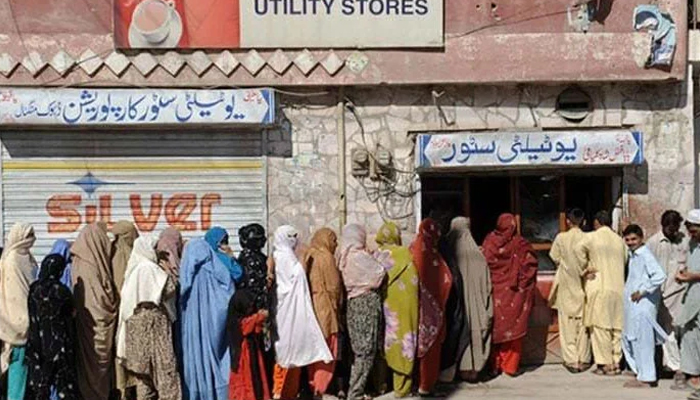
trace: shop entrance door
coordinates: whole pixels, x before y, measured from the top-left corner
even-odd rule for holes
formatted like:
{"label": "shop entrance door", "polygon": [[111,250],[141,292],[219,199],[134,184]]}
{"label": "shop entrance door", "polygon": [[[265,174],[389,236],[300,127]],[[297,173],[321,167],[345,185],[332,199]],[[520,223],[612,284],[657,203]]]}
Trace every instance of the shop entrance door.
{"label": "shop entrance door", "polygon": [[[593,215],[600,210],[612,211],[613,201],[612,197],[614,176],[622,174],[617,171],[608,171],[585,175],[557,175],[534,171],[528,174],[494,176],[473,174],[446,177],[434,176],[422,176],[422,187],[432,189],[423,193],[423,216],[442,215],[441,222],[460,214],[470,218],[472,232],[477,243],[481,244],[488,233],[494,229],[498,216],[505,212],[513,213],[516,217],[519,233],[531,243],[538,258],[539,268],[535,306],[531,315],[529,331],[524,344],[523,362],[529,364],[554,363],[561,362],[556,313],[548,307],[547,303],[556,268],[548,254],[555,236],[566,229],[566,212],[573,207],[581,208],[585,212],[587,223],[583,230],[591,230]],[[433,209],[438,207],[442,212]]]}

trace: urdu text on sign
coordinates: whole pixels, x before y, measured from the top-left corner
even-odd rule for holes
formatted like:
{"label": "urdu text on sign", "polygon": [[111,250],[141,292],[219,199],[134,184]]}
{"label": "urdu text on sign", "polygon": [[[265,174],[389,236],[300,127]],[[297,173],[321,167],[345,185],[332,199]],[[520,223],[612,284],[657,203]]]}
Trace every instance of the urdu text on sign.
{"label": "urdu text on sign", "polygon": [[0,121],[5,124],[22,125],[127,125],[160,124],[256,124],[265,125],[274,123],[275,117],[274,92],[270,89],[210,90],[140,89],[39,89],[7,88],[0,91]]}
{"label": "urdu text on sign", "polygon": [[418,137],[418,166],[424,168],[469,167],[542,166],[563,166],[626,165],[641,164],[643,160],[643,139],[640,131],[614,130],[612,131],[570,131],[524,132],[465,133],[447,134],[423,134]]}

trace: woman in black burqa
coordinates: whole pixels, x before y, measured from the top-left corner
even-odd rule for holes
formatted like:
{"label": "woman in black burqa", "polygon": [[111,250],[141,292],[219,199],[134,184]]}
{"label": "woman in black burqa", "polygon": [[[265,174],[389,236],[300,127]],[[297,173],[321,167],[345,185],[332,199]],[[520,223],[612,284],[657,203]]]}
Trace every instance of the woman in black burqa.
{"label": "woman in black burqa", "polygon": [[268,258],[262,251],[267,241],[265,229],[260,224],[249,224],[239,229],[239,240],[242,249],[238,258],[238,262],[243,269],[244,275],[237,289],[248,289],[253,294],[255,309],[268,311],[269,316],[265,322],[262,335],[263,343],[262,351],[267,375],[271,378],[275,361],[274,346],[276,339],[276,330],[274,324],[274,310],[276,310],[275,293],[272,281],[273,277],[268,274]]}
{"label": "woman in black burqa", "polygon": [[77,383],[76,355],[75,357],[76,338],[74,320],[73,296],[69,288],[59,281],[66,266],[66,261],[61,255],[53,254],[44,258],[37,281],[30,285],[28,300],[29,325],[26,349],[26,361],[28,368],[27,399],[36,400],[50,400],[53,391],[56,397],[62,400],[76,400],[81,398]]}

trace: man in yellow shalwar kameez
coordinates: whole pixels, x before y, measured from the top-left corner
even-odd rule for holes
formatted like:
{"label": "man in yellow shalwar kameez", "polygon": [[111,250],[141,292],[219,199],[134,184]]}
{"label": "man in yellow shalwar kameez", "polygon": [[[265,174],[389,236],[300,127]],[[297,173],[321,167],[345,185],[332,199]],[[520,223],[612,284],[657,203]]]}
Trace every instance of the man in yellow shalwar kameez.
{"label": "man in yellow shalwar kameez", "polygon": [[550,306],[558,311],[559,336],[564,365],[571,373],[579,373],[587,369],[590,365],[591,354],[590,341],[583,320],[585,298],[583,270],[575,254],[575,248],[587,236],[581,229],[585,216],[582,210],[575,208],[568,212],[566,221],[568,230],[557,235],[552,245],[550,256],[557,266],[554,284],[550,293],[549,302]]}
{"label": "man in yellow shalwar kameez", "polygon": [[610,228],[611,218],[607,212],[602,211],[596,214],[594,221],[595,231],[587,234],[583,240],[576,246],[576,256],[584,270],[583,275],[588,280],[585,284],[586,302],[584,309],[584,325],[590,330],[594,360],[599,367],[592,372],[602,375],[620,375],[620,369],[619,364],[622,356],[621,339],[621,334],[623,323],[623,295],[625,279],[624,272],[628,254],[626,245],[622,238]]}

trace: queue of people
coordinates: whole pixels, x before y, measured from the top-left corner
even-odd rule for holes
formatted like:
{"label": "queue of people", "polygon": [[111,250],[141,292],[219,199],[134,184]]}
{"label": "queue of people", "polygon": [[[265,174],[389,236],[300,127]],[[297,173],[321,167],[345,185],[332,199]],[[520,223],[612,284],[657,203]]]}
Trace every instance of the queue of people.
{"label": "queue of people", "polygon": [[[410,246],[404,246],[398,226],[387,221],[370,241],[363,226],[349,223],[339,234],[328,228],[320,228],[305,246],[292,226],[280,226],[272,236],[272,254],[265,255],[267,236],[263,227],[254,223],[238,230],[242,251],[235,258],[226,229],[216,227],[186,243],[176,229],[140,236],[133,224],[123,221],[113,225],[111,241],[105,223],[86,225],[73,244],[59,239],[39,267],[30,251],[36,239],[31,225],[17,224],[11,228],[0,262],[0,369],[6,381],[3,391],[8,400],[37,399],[292,400],[306,389],[316,398],[331,394],[356,400],[393,390],[395,397],[440,395],[437,382],[486,380],[498,374],[518,375],[536,288],[538,261],[531,245],[518,233],[516,217],[503,213],[480,247],[471,235],[467,218],[456,217],[448,228],[429,218],[421,222]],[[626,387],[652,387],[658,379],[653,351],[663,343],[664,365],[676,374],[675,389],[698,389],[700,382],[700,271],[700,210],[691,211],[686,220],[688,238],[681,230],[682,217],[672,210],[662,216],[662,231],[644,244],[644,233],[638,225],[627,226],[621,237],[610,228],[610,218],[604,211],[595,215],[593,233],[583,233],[584,213],[576,208],[567,213],[567,231],[558,235],[549,254],[558,267],[549,302],[558,313],[562,353],[567,370],[575,374],[593,367],[595,375],[620,375],[622,355],[635,378]]]}
{"label": "queue of people", "polygon": [[271,256],[264,255],[267,238],[264,228],[256,223],[239,229],[241,252],[234,258],[227,230],[215,226],[202,237],[185,241],[176,229],[140,236],[133,224],[123,220],[109,229],[105,223],[88,224],[73,243],[59,239],[39,266],[31,253],[36,237],[31,226],[17,223],[9,233],[0,263],[0,369],[4,377],[3,397],[9,400],[34,399],[64,399],[259,400],[296,398],[305,387],[317,398],[330,393],[356,400],[392,389],[397,397],[435,395],[438,381],[463,379],[474,382],[496,373],[517,374],[522,345],[533,300],[537,262],[528,243],[516,233],[515,217],[505,214],[480,249],[470,234],[467,218],[456,218],[447,230],[432,219],[424,220],[410,246],[403,246],[399,226],[387,222],[370,242],[363,226],[348,224],[339,235],[328,227],[317,230],[308,245],[301,245],[296,229],[285,225],[274,231]]}

